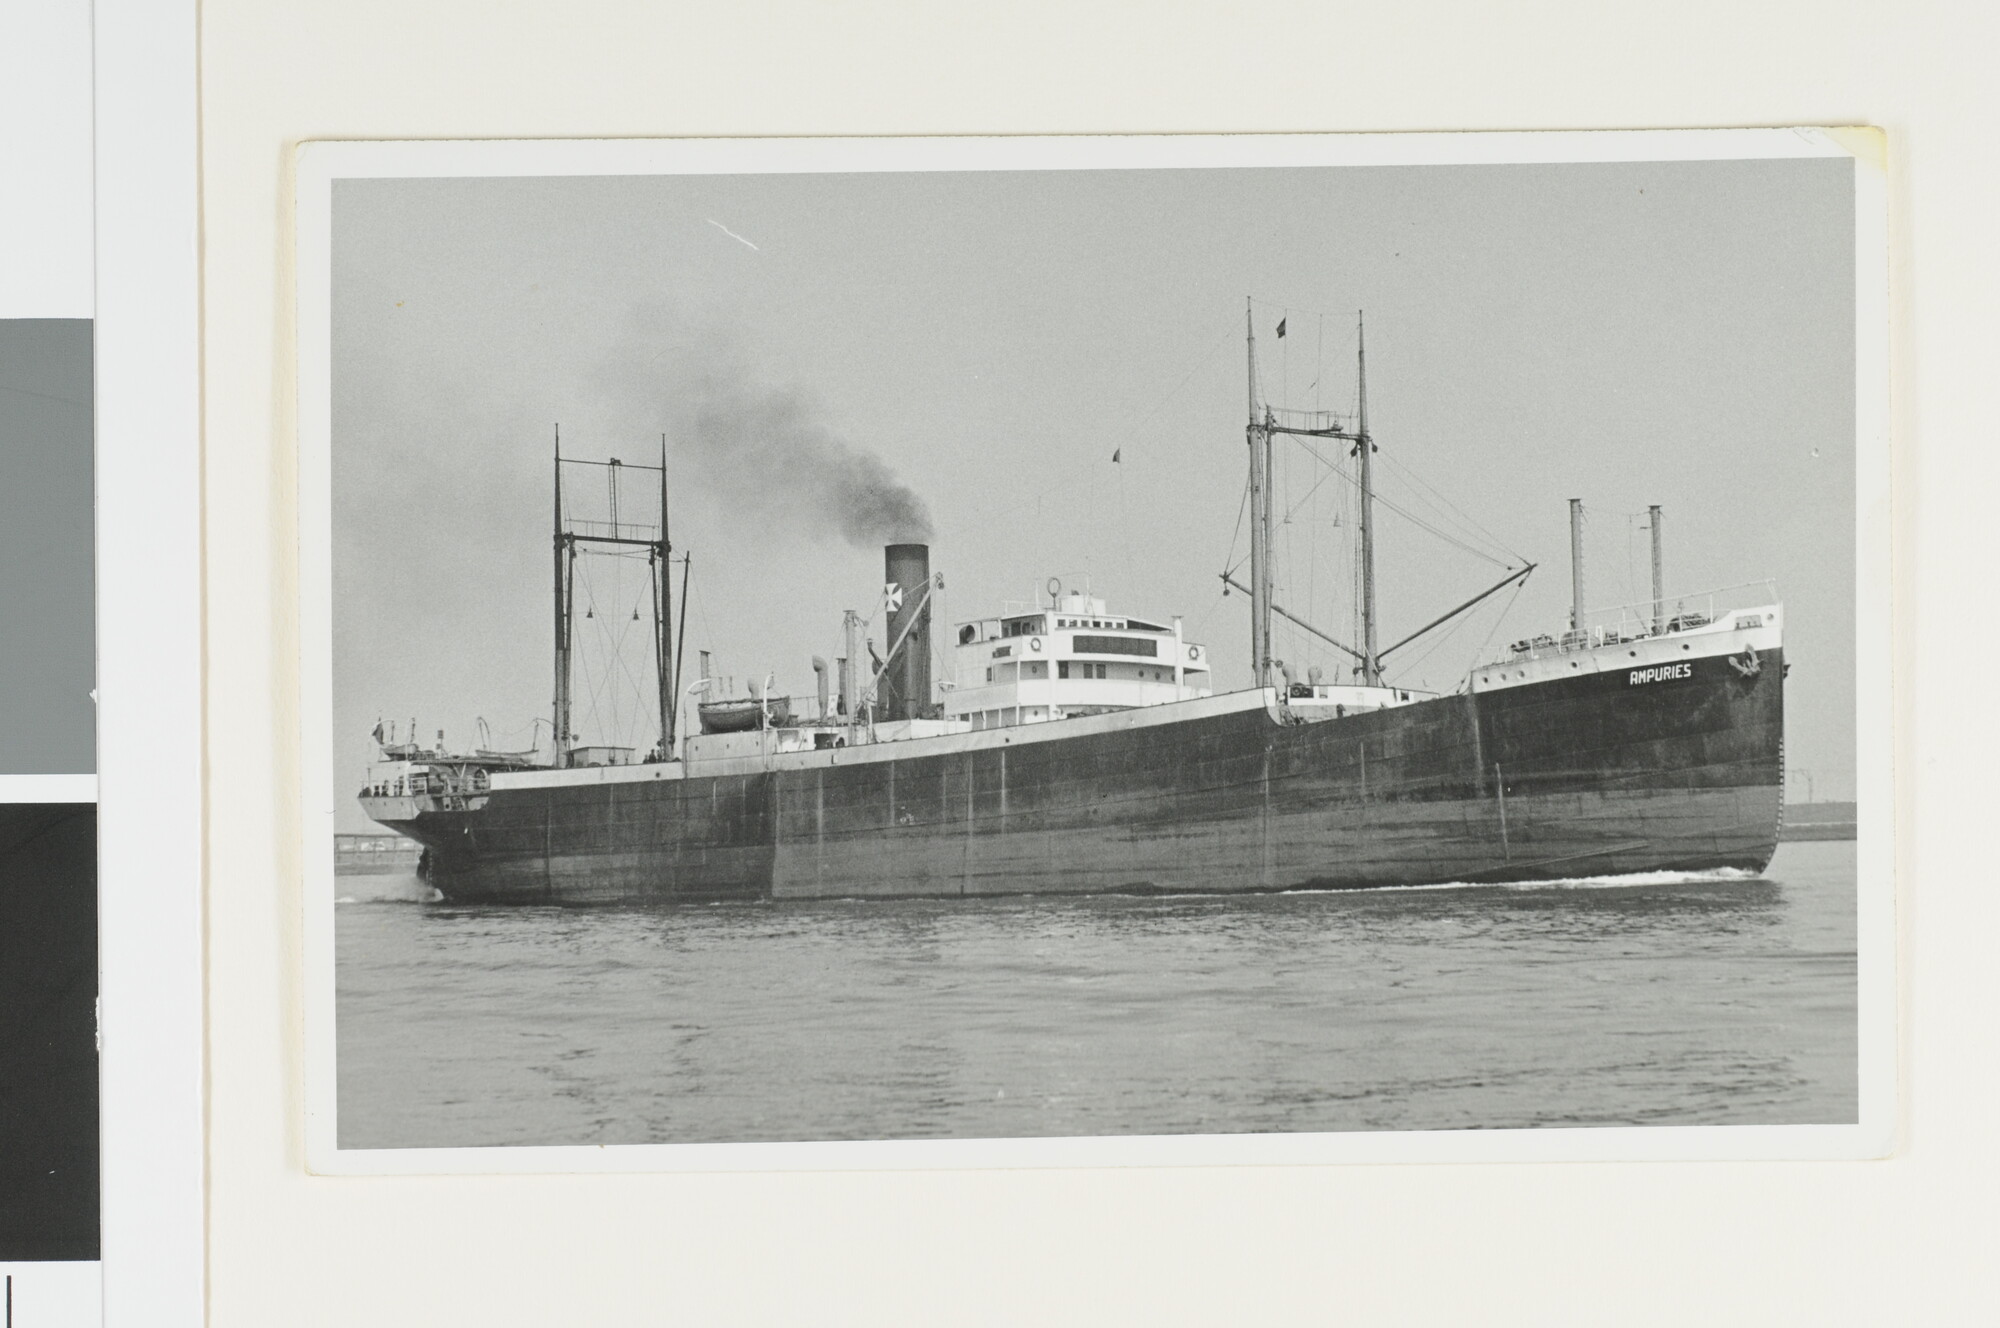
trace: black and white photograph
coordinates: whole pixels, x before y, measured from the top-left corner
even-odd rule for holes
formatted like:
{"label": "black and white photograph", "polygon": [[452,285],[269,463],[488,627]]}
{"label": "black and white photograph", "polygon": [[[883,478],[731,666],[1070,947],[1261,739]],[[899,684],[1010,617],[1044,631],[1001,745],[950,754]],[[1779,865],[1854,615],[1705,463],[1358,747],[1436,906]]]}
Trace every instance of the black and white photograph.
{"label": "black and white photograph", "polygon": [[1749,1150],[1860,1149],[1889,1049],[1867,1031],[1887,936],[1886,718],[1886,540],[1862,512],[1886,477],[1868,163],[1827,133],[1507,136],[1513,146],[1385,148],[1314,139],[696,146],[657,168],[635,146],[542,144],[503,168],[507,145],[310,144],[301,159],[300,352],[309,1131],[315,1169],[510,1169],[507,1155],[582,1147],[1209,1138],[1570,1138],[1580,1150],[1723,1147],[1705,1127],[1846,1127],[1833,1144],[1738,1136]]}

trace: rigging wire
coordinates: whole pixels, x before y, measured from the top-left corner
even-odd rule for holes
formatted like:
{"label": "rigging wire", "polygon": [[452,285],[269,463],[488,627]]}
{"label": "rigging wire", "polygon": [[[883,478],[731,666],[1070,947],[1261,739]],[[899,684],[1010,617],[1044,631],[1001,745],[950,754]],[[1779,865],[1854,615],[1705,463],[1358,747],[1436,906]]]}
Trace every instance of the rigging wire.
{"label": "rigging wire", "polygon": [[[1416,515],[1378,491],[1373,494],[1374,501],[1399,515],[1448,544],[1503,569],[1511,566],[1507,562],[1469,544]],[[1309,438],[1294,435],[1294,440],[1325,465],[1351,483],[1359,484],[1335,466],[1314,446]]]}
{"label": "rigging wire", "polygon": [[1316,315],[1317,335],[1315,356],[1314,403],[1315,412],[1319,411],[1321,396],[1318,387],[1324,376],[1324,337],[1325,315]]}
{"label": "rigging wire", "polygon": [[1323,318],[1330,317],[1345,320],[1353,317],[1353,310],[1327,311],[1291,306],[1283,306],[1251,296],[1250,301],[1253,309],[1261,308],[1267,311],[1277,311],[1285,314],[1298,313]]}
{"label": "rigging wire", "polygon": [[1205,629],[1206,625],[1228,596],[1224,593],[1218,592],[1199,616],[1190,620],[1184,620],[1184,639],[1197,643],[1197,639]]}
{"label": "rigging wire", "polygon": [[715,643],[719,639],[706,612],[706,603],[705,594],[699,594],[692,585],[689,592],[690,598],[696,598],[696,612],[702,624],[705,639]]}
{"label": "rigging wire", "polygon": [[1498,615],[1494,619],[1487,636],[1474,656],[1473,663],[1475,667],[1480,659],[1485,658],[1494,636],[1498,634],[1499,628],[1507,619],[1526,584],[1525,577],[1516,586]]}
{"label": "rigging wire", "polygon": [[1236,525],[1224,559],[1225,565],[1233,572],[1235,567],[1230,560],[1234,559],[1237,542],[1240,537],[1250,497],[1249,486],[1247,478],[1239,507]]}
{"label": "rigging wire", "polygon": [[[1288,567],[1296,565],[1293,553],[1295,543],[1291,522],[1281,520],[1279,530],[1272,533],[1267,544],[1272,560],[1270,579],[1274,598],[1280,586],[1277,570],[1280,565]],[[1290,453],[1283,453],[1275,458],[1277,471],[1285,475],[1284,486],[1287,491],[1290,487],[1288,476]],[[1276,485],[1280,482],[1279,474],[1273,474],[1268,478],[1274,486],[1273,493],[1277,492]],[[1278,557],[1278,544],[1282,540],[1284,556],[1282,562]],[[1287,584],[1285,589],[1288,596],[1291,587]]]}
{"label": "rigging wire", "polygon": [[629,739],[632,746],[639,746],[638,739],[642,731],[638,717],[647,713],[644,689],[625,656],[624,645],[630,634],[631,624],[636,618],[636,606],[634,616],[628,617],[620,614],[620,627],[614,647],[614,654],[627,681],[631,685],[635,703],[635,713],[633,719],[619,730],[620,736]]}
{"label": "rigging wire", "polygon": [[[1509,569],[1527,560],[1410,467],[1391,456],[1382,457],[1406,485],[1410,497],[1401,503],[1377,490],[1372,497],[1384,507],[1445,544],[1492,565]],[[1298,539],[1294,528],[1302,511],[1313,528],[1307,533],[1308,559],[1305,607],[1310,614],[1317,611],[1319,492],[1330,476],[1339,475],[1350,489],[1358,489],[1358,481],[1305,436],[1291,435],[1325,469],[1305,493],[1286,507],[1280,524],[1285,565],[1296,565]],[[1316,316],[1316,373],[1310,388],[1316,411],[1320,406],[1325,314],[1251,300],[1253,308],[1277,313],[1282,323],[1305,311]],[[1351,632],[1359,632],[1361,568],[1352,551],[1352,522],[1340,542],[1353,579]],[[1406,669],[1422,663],[1461,633],[1469,616],[1447,627]],[[1281,387],[1289,401],[1289,344],[1280,351]],[[1316,647],[1290,628],[1279,628],[1288,637],[1297,637],[1309,659],[1317,654]],[[1354,384],[1352,416],[1358,416],[1360,387],[1358,375]],[[1233,558],[1243,519],[1240,508],[1237,529],[1232,536],[1229,555]],[[1290,480],[1289,456],[1279,463],[1285,480]],[[1359,493],[1348,493],[1341,510],[1358,501]],[[1506,606],[1511,609],[1521,589],[1518,583]],[[1334,518],[1336,528],[1342,525],[1338,511]],[[1494,620],[1494,632],[1506,613]]]}
{"label": "rigging wire", "polygon": [[1292,519],[1293,515],[1311,499],[1325,483],[1329,479],[1339,472],[1330,468],[1321,476],[1293,507],[1286,511],[1283,517],[1284,523],[1289,523]]}
{"label": "rigging wire", "polygon": [[1406,675],[1412,673],[1428,658],[1452,639],[1475,615],[1467,614],[1461,616],[1442,631],[1438,633],[1432,642],[1412,659],[1400,667],[1399,672]]}
{"label": "rigging wire", "polygon": [[[597,707],[598,699],[604,680],[592,681],[594,659],[589,651],[580,652],[586,686],[586,711],[590,722],[601,732],[602,726]],[[575,579],[581,582],[587,609],[586,620],[595,621],[595,596],[587,558],[576,558],[572,566],[582,565],[578,568],[582,574]],[[572,605],[571,629],[573,635],[575,622]]]}
{"label": "rigging wire", "polygon": [[[1287,402],[1291,400],[1289,389],[1289,369],[1290,347],[1287,343],[1280,348],[1281,377],[1281,392],[1283,400]],[[1280,308],[1280,327],[1287,323],[1291,310],[1287,308]],[[1284,342],[1285,338],[1279,336],[1278,340]]]}
{"label": "rigging wire", "polygon": [[[1308,535],[1306,613],[1315,616],[1317,608],[1317,575],[1320,563],[1318,543],[1321,523],[1316,519],[1316,507],[1315,518],[1311,520]],[[1319,643],[1315,640],[1308,647],[1307,660],[1311,663],[1316,663],[1320,650]],[[1326,477],[1323,473],[1308,492],[1308,499],[1316,492]]]}
{"label": "rigging wire", "polygon": [[[1500,611],[1494,616],[1486,636],[1473,654],[1468,670],[1484,659],[1493,638],[1512,610],[1526,581],[1516,583],[1511,594],[1500,607]],[[1478,615],[1470,614],[1464,616],[1434,642],[1414,658],[1401,666],[1400,672],[1406,675],[1413,671],[1455,635],[1460,628]]]}
{"label": "rigging wire", "polygon": [[1132,558],[1125,479],[1122,462],[1113,462],[1114,468],[1118,470],[1117,482],[1118,488],[1119,528],[1124,560],[1127,574],[1126,595],[1136,598],[1138,586],[1136,572]]}
{"label": "rigging wire", "polygon": [[933,607],[931,619],[934,624],[941,621],[946,625],[947,632],[940,632],[933,628],[929,635],[931,645],[933,677],[940,680],[951,679],[955,688],[957,681],[952,666],[954,661],[947,656],[944,641],[953,622],[950,612],[946,588],[936,584],[934,574],[934,587],[930,593]]}
{"label": "rigging wire", "polygon": [[[645,556],[634,551],[584,550],[578,561],[590,619],[597,623],[596,640],[610,658],[586,698],[589,718],[606,744],[638,747],[646,733],[658,734],[659,717],[652,712],[647,691],[627,655],[632,622],[637,621],[638,605],[627,615],[623,610],[625,564],[639,561]],[[611,563],[612,579],[610,594],[620,608],[616,614],[597,615],[596,585],[591,573],[594,558]],[[617,684],[620,673],[630,689],[631,711],[629,717],[623,713],[626,694]],[[591,681],[590,652],[583,652],[586,685]],[[607,723],[603,710],[611,712]]]}
{"label": "rigging wire", "polygon": [[[660,718],[650,703],[650,697],[626,653],[626,642],[632,638],[632,625],[640,619],[640,604],[635,603],[630,614],[618,613],[618,633],[612,645],[612,658],[618,659],[618,667],[632,688],[632,718],[620,725],[616,719],[616,703],[612,709],[612,718],[620,741],[637,749],[645,735],[660,736]],[[644,553],[622,551],[599,555],[635,563],[645,559]],[[624,575],[616,577],[616,589],[624,587]],[[624,602],[625,595],[620,593],[620,602]]]}
{"label": "rigging wire", "polygon": [[1412,468],[1403,464],[1391,454],[1384,454],[1383,458],[1405,478],[1426,490],[1434,497],[1441,513],[1459,521],[1467,531],[1483,537],[1490,547],[1505,553],[1516,562],[1525,563],[1528,559],[1496,536],[1463,509],[1454,504]]}
{"label": "rigging wire", "polygon": [[1152,410],[1137,420],[1132,427],[1132,432],[1136,434],[1168,405],[1187,384],[1212,361],[1217,347],[1232,336],[1237,326],[1233,312],[1221,334],[1208,344],[1192,367],[1169,392],[1156,403]]}

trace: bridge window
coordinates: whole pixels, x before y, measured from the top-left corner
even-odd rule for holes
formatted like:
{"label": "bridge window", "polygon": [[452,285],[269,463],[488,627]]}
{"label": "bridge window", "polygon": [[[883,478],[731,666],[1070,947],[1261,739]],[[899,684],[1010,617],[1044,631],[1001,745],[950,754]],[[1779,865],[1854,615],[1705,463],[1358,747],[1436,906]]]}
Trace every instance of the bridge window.
{"label": "bridge window", "polygon": [[1081,653],[1126,655],[1130,656],[1156,658],[1159,652],[1157,640],[1124,636],[1080,635],[1074,638],[1074,649]]}

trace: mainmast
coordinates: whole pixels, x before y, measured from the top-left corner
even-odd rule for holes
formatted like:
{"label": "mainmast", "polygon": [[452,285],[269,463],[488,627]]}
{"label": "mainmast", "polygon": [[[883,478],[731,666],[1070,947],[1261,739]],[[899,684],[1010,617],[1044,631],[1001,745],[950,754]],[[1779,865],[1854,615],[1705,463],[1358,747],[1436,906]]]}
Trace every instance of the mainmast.
{"label": "mainmast", "polygon": [[[1274,574],[1272,553],[1273,491],[1271,468],[1271,440],[1278,434],[1337,439],[1353,443],[1359,458],[1361,573],[1361,612],[1364,634],[1362,650],[1332,642],[1357,659],[1364,685],[1381,685],[1381,653],[1378,649],[1373,534],[1372,442],[1368,427],[1364,340],[1358,349],[1359,387],[1358,415],[1353,430],[1343,429],[1331,416],[1308,415],[1304,424],[1296,411],[1280,415],[1266,406],[1260,413],[1256,374],[1254,322],[1247,313],[1249,352],[1249,422],[1246,434],[1250,450],[1250,501],[1252,532],[1253,665],[1257,686],[1270,686],[1273,663],[1271,656],[1271,616],[1274,606]],[[1236,584],[1225,573],[1225,583]],[[1307,629],[1331,641],[1316,629]]]}
{"label": "mainmast", "polygon": [[1363,641],[1363,685],[1380,686],[1380,657],[1378,653],[1373,533],[1371,456],[1373,447],[1369,430],[1365,365],[1365,316],[1357,313],[1358,413],[1357,422],[1360,502],[1359,523],[1361,559]]}
{"label": "mainmast", "polygon": [[[1352,428],[1344,428],[1332,412],[1301,412],[1258,408],[1253,329],[1250,335],[1250,413],[1252,553],[1253,645],[1259,687],[1268,685],[1274,662],[1270,656],[1271,613],[1275,611],[1314,636],[1353,657],[1364,686],[1382,686],[1382,659],[1486,600],[1506,586],[1525,579],[1537,565],[1528,562],[1487,589],[1386,648],[1379,647],[1375,581],[1372,456],[1375,449],[1369,429],[1366,382],[1365,325],[1357,313],[1358,404]],[[1278,434],[1345,441],[1352,444],[1359,459],[1357,479],[1360,496],[1360,591],[1363,640],[1360,650],[1339,641],[1274,603],[1271,550],[1271,439]],[[1229,572],[1222,573],[1224,585],[1244,589]]]}
{"label": "mainmast", "polygon": [[571,699],[570,694],[572,639],[567,564],[573,560],[573,546],[566,537],[562,512],[562,464],[559,425],[555,429],[553,534],[554,550],[554,637],[555,645],[553,719],[554,765],[561,767],[570,744]]}
{"label": "mainmast", "polygon": [[1253,303],[1246,298],[1246,328],[1248,351],[1248,423],[1245,435],[1250,455],[1251,568],[1253,680],[1259,689],[1269,685],[1271,652],[1270,645],[1271,558],[1270,541],[1270,433],[1260,415],[1257,388]]}
{"label": "mainmast", "polygon": [[674,749],[676,722],[676,698],[672,683],[674,675],[674,649],[671,630],[672,624],[671,546],[665,435],[662,433],[659,471],[661,523],[658,550],[648,556],[655,569],[655,606],[656,662],[662,759],[671,759]]}

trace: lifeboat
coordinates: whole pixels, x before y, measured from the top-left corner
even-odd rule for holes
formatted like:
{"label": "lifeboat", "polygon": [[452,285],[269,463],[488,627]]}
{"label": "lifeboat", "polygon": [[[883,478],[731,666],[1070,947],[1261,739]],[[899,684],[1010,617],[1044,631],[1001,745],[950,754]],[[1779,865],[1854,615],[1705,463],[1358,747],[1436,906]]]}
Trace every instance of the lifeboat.
{"label": "lifeboat", "polygon": [[791,722],[791,699],[787,697],[769,697],[761,700],[757,698],[742,698],[700,703],[698,709],[702,732],[708,734],[753,731],[760,728],[789,726]]}

